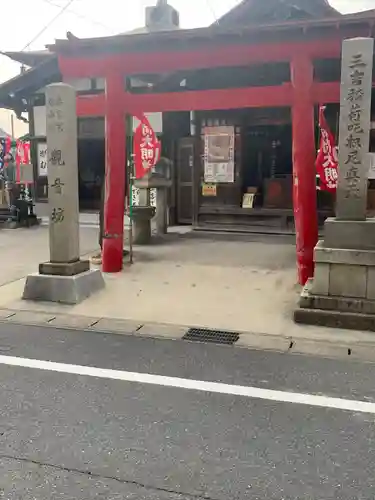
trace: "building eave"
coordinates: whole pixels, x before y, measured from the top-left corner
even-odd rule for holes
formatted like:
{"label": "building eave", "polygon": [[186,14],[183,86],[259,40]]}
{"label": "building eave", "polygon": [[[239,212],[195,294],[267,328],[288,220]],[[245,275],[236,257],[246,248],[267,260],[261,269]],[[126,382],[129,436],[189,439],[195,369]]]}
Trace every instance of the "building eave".
{"label": "building eave", "polygon": [[43,62],[37,66],[5,82],[0,85],[0,107],[16,110],[19,112],[27,111],[27,101],[30,96],[38,90],[48,84],[60,79],[60,75],[57,57],[55,56]]}
{"label": "building eave", "polygon": [[[360,11],[362,12],[354,13],[350,14],[351,17],[356,18],[371,17],[375,17],[375,9],[369,9],[371,10]],[[343,17],[347,17],[349,16],[348,14]]]}
{"label": "building eave", "polygon": [[365,25],[369,27],[369,37],[375,25],[375,12],[371,11],[370,15],[366,13],[321,19],[313,19],[301,21],[290,21],[260,25],[239,27],[221,27],[220,24],[204,28],[185,30],[176,30],[161,32],[120,35],[106,37],[81,39],[77,40],[59,39],[53,44],[47,46],[50,51],[59,54],[69,54],[73,57],[83,53],[122,51],[158,51],[160,44],[171,46],[173,42],[179,42],[180,47],[190,43],[196,45],[210,41],[229,43],[239,39],[243,42],[244,36],[251,37],[255,44],[259,36],[267,39],[269,31],[274,39],[281,35],[287,36],[289,32],[299,33],[304,37],[309,31],[322,28],[329,29],[348,28],[359,25]]}
{"label": "building eave", "polygon": [[1,54],[9,58],[14,61],[29,67],[33,67],[38,65],[54,56],[47,50],[43,50],[41,51],[27,51],[29,52],[21,51],[8,51],[4,52],[0,51],[0,55]]}

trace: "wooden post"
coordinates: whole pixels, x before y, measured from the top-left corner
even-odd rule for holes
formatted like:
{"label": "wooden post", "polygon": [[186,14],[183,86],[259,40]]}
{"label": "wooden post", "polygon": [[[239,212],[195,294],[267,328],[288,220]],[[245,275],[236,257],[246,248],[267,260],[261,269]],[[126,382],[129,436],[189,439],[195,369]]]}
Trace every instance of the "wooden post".
{"label": "wooden post", "polygon": [[313,63],[306,57],[302,55],[294,58],[291,62],[291,77],[294,93],[292,112],[293,146],[293,188],[294,210],[298,275],[299,283],[304,286],[308,278],[312,277],[314,273],[314,250],[318,237],[318,227],[317,204],[315,160],[316,159],[314,106],[312,98],[313,74]]}
{"label": "wooden post", "polygon": [[113,273],[121,271],[123,266],[124,209],[125,195],[126,149],[126,137],[125,114],[119,105],[124,89],[122,74],[109,74],[106,79],[105,109],[106,113],[106,155],[105,178],[104,221],[103,247],[102,254],[102,266],[103,272]]}

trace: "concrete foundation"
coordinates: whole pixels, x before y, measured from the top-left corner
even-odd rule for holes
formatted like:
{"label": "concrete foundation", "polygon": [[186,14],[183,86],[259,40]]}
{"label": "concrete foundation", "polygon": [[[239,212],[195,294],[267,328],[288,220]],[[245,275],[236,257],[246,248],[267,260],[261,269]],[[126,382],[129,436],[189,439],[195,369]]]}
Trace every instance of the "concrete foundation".
{"label": "concrete foundation", "polygon": [[87,260],[78,260],[73,262],[67,263],[57,263],[51,262],[41,263],[39,266],[39,273],[45,275],[69,276],[73,276],[87,271],[90,269],[90,262]]}
{"label": "concrete foundation", "polygon": [[167,209],[168,211],[168,194],[166,188],[158,188],[156,191],[156,212],[155,216],[156,222],[156,231],[158,235],[163,235],[167,234],[168,228]]}
{"label": "concrete foundation", "polygon": [[64,276],[40,274],[32,274],[27,277],[22,299],[27,300],[52,302],[73,305],[81,302],[96,292],[104,288],[105,284],[102,274],[100,270],[91,270],[72,276]]}
{"label": "concrete foundation", "polygon": [[371,300],[345,297],[318,295],[312,291],[314,281],[310,280],[303,289],[300,299],[299,308],[295,310],[294,315],[295,322],[305,324],[335,328],[340,328],[356,330],[360,330],[375,331],[375,301]]}
{"label": "concrete foundation", "polygon": [[151,219],[134,219],[133,238],[133,243],[136,245],[147,245],[151,243]]}
{"label": "concrete foundation", "polygon": [[168,225],[168,219],[167,215],[168,207],[168,190],[172,185],[172,181],[166,177],[169,163],[165,164],[165,162],[159,161],[156,168],[162,171],[147,174],[144,178],[135,180],[134,184],[140,191],[139,206],[134,207],[134,244],[144,245],[150,243],[151,239],[151,225],[150,221],[141,220],[147,217],[144,209],[149,208],[150,189],[156,189],[156,215],[153,211],[151,218],[155,216],[156,228],[156,232],[158,236],[162,236],[167,233]]}
{"label": "concrete foundation", "polygon": [[133,210],[133,243],[136,245],[147,245],[151,243],[151,220],[155,214],[155,208],[148,206],[136,206]]}
{"label": "concrete foundation", "polygon": [[324,246],[330,248],[357,249],[362,249],[375,250],[375,218],[370,218],[356,221],[342,220],[335,218],[328,218],[325,223],[325,229]]}
{"label": "concrete foundation", "polygon": [[308,282],[300,297],[299,310],[295,311],[295,320],[299,322],[318,325],[354,329],[359,329],[375,331],[375,218],[362,221],[343,221],[336,219],[328,219],[325,226],[325,241],[319,241],[315,249],[315,270],[314,279]]}

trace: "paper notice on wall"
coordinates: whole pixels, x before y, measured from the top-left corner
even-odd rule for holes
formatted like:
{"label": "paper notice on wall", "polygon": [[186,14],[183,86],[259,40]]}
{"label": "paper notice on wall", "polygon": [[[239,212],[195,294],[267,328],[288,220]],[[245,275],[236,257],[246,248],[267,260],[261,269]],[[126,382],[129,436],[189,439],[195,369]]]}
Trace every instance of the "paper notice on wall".
{"label": "paper notice on wall", "polygon": [[204,167],[204,179],[205,183],[211,183],[215,182],[215,176],[214,165],[210,163],[205,162]]}
{"label": "paper notice on wall", "polygon": [[208,127],[204,129],[204,142],[205,146],[204,163],[204,179],[205,183],[234,183],[234,127]]}
{"label": "paper notice on wall", "polygon": [[228,163],[213,163],[205,164],[204,181],[207,183],[234,183],[234,165],[232,161]]}
{"label": "paper notice on wall", "polygon": [[217,188],[216,184],[208,184],[204,183],[202,186],[202,196],[209,197],[213,197],[217,196]]}

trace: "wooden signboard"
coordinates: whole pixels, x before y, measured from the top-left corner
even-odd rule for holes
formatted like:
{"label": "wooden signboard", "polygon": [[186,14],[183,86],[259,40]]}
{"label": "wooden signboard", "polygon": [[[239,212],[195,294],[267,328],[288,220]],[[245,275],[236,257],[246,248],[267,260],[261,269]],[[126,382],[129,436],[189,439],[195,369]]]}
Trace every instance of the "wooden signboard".
{"label": "wooden signboard", "polygon": [[202,185],[202,196],[209,197],[213,197],[217,196],[217,188],[216,184],[209,183],[205,183],[203,184]]}

